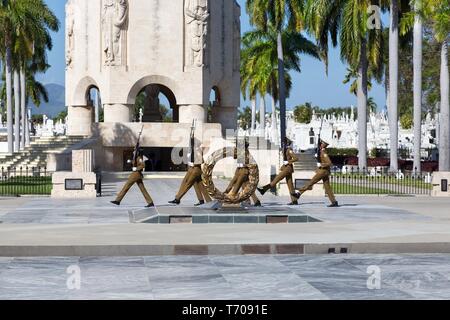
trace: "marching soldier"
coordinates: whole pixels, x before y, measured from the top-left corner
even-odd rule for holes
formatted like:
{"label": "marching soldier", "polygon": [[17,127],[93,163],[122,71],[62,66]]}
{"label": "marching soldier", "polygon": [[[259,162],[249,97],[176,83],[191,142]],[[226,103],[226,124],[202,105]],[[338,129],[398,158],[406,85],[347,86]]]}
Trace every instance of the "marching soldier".
{"label": "marching soldier", "polygon": [[297,157],[292,149],[292,142],[289,138],[285,138],[283,149],[283,156],[284,160],[283,165],[280,170],[280,172],[276,178],[269,184],[261,188],[258,188],[258,191],[263,195],[270,189],[275,187],[281,180],[286,179],[287,185],[289,189],[291,196],[291,200],[292,202],[287,205],[298,205],[297,197],[296,199],[293,195],[294,191],[295,192],[292,175],[294,171],[294,167],[293,164],[298,161],[298,157]]}
{"label": "marching soldier", "polygon": [[330,145],[321,139],[320,142],[320,149],[319,151],[320,163],[318,163],[318,168],[315,176],[311,179],[309,183],[307,184],[296,193],[290,194],[297,199],[299,199],[303,193],[309,190],[312,190],[312,187],[321,180],[323,181],[324,188],[327,195],[331,203],[328,207],[339,207],[338,201],[336,201],[335,197],[332,190],[330,183],[330,178],[332,162],[326,152],[326,148]]}
{"label": "marching soldier", "polygon": [[[247,141],[245,143],[245,158],[244,163],[239,163],[238,154],[237,148],[235,148],[234,154],[234,158],[238,160],[238,167],[235,172],[235,174],[229,185],[225,191],[225,193],[230,193],[235,196],[239,191],[241,187],[244,188],[248,185],[249,181],[249,166],[248,168],[249,160],[248,149],[249,145]],[[261,207],[261,202],[254,192],[251,197],[255,207]]]}
{"label": "marching soldier", "polygon": [[201,165],[203,164],[203,160],[202,145],[197,150],[195,155],[192,151],[188,156],[190,157],[190,161],[188,164],[189,168],[183,180],[178,193],[173,201],[171,201],[168,203],[178,205],[182,202],[180,201],[193,186],[197,197],[199,201],[195,206],[199,206],[212,201],[204,186],[202,182],[202,172]]}
{"label": "marching soldier", "polygon": [[204,188],[202,181],[202,171],[201,166],[204,162],[203,157],[203,146],[201,145],[196,148],[195,130],[196,128],[196,120],[193,120],[190,136],[190,147],[188,155],[189,161],[188,165],[189,167],[188,171],[185,176],[180,187],[180,189],[174,200],[168,203],[173,204],[180,205],[181,200],[188,191],[193,187],[199,201],[195,206],[199,206],[205,204],[205,202],[212,202],[211,198]]}
{"label": "marching soldier", "polygon": [[111,202],[112,204],[119,205],[125,196],[132,186],[136,183],[140,189],[148,205],[146,206],[147,208],[154,207],[153,201],[146,189],[143,180],[143,173],[142,173],[145,169],[145,162],[147,158],[143,154],[143,148],[138,148],[135,152],[134,158],[132,162],[133,170],[129,177],[127,182],[120,193],[117,196],[116,200]]}

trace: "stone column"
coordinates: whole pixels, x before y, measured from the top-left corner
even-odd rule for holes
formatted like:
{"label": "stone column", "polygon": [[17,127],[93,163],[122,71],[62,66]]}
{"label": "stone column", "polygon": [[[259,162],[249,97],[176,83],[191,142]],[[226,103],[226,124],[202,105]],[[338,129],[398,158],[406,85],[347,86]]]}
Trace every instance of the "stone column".
{"label": "stone column", "polygon": [[92,133],[92,124],[94,120],[94,108],[86,106],[68,106],[68,121],[67,134],[70,136],[90,136]]}
{"label": "stone column", "polygon": [[180,105],[179,108],[179,123],[192,123],[193,119],[196,119],[198,123],[205,123],[207,118],[206,116],[207,108],[201,105]]}
{"label": "stone column", "polygon": [[221,107],[213,108],[213,113],[212,115],[213,123],[220,123],[222,126],[222,130],[225,135],[226,130],[229,129],[236,130],[237,128],[237,119],[236,108],[234,107],[225,107]]}
{"label": "stone column", "polygon": [[131,105],[119,104],[105,104],[104,107],[104,122],[107,123],[127,123],[132,122],[132,116],[131,109],[132,111]]}

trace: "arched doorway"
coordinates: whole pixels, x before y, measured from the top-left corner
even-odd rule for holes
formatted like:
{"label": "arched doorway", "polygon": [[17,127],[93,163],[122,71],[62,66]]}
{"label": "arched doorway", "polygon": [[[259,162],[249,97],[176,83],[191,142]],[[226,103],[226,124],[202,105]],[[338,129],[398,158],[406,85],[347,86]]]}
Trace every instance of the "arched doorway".
{"label": "arched doorway", "polygon": [[96,86],[92,85],[88,89],[86,93],[86,105],[89,107],[93,108],[94,114],[94,121],[95,123],[104,122],[104,111],[103,106],[101,100],[100,90]]}
{"label": "arched doorway", "polygon": [[[144,123],[179,123],[179,110],[175,95],[171,89],[164,85],[157,83],[152,83],[146,85],[140,89],[136,96],[132,110],[132,121]],[[149,159],[146,163],[146,172],[156,172],[185,171],[185,166],[173,164],[171,156],[173,148],[156,146],[143,146],[145,156]],[[133,149],[124,150],[124,159],[129,159],[132,157]],[[127,171],[131,170],[130,164],[124,162],[124,169]]]}
{"label": "arched doorway", "polygon": [[144,87],[137,95],[133,111],[133,121],[138,122],[179,122],[179,114],[176,99],[174,94],[170,89],[163,85],[159,84],[151,84]]}
{"label": "arched doorway", "polygon": [[214,122],[214,108],[218,108],[221,106],[221,102],[220,91],[218,87],[214,86],[211,91],[210,94],[210,100],[208,108],[207,120],[208,124]]}

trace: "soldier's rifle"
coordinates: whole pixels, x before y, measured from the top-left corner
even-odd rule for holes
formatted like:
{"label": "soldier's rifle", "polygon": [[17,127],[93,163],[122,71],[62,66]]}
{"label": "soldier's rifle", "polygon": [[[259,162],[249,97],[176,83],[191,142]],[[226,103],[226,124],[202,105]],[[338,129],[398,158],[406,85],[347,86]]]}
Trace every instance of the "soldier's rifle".
{"label": "soldier's rifle", "polygon": [[142,125],[140,132],[138,136],[137,142],[134,150],[133,157],[133,164],[135,164],[137,160],[139,152],[140,146],[140,142],[144,127],[144,125]]}
{"label": "soldier's rifle", "polygon": [[193,119],[190,136],[190,162],[193,163],[195,162],[195,135],[196,125],[196,121],[197,120]]}
{"label": "soldier's rifle", "polygon": [[321,162],[320,154],[321,144],[321,134],[323,126],[324,116],[325,115],[321,114],[321,124],[318,136],[318,138],[316,150],[316,158],[319,163]]}

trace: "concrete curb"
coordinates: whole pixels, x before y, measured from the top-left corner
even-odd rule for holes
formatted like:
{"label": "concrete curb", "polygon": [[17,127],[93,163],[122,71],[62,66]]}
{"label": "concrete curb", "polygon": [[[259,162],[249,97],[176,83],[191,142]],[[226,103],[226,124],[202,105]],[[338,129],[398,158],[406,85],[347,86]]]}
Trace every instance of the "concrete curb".
{"label": "concrete curb", "polygon": [[164,256],[173,255],[177,256],[186,255],[278,255],[287,254],[291,255],[316,254],[405,254],[412,253],[416,254],[445,253],[450,253],[450,243],[352,243],[318,244],[250,244],[216,244],[194,245],[101,245],[85,246],[81,245],[67,246],[0,246],[0,257],[36,257],[63,256],[72,257],[103,256],[107,257],[118,256]]}

